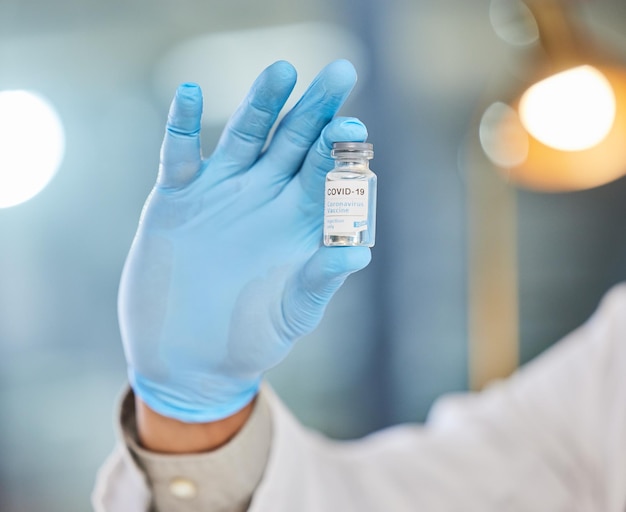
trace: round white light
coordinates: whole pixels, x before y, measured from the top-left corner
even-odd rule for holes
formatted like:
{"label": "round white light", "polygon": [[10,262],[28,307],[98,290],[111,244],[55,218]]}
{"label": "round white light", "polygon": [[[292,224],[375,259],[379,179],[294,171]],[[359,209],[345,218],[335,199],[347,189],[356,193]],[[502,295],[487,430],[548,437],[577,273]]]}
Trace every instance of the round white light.
{"label": "round white light", "polygon": [[0,208],[10,207],[24,202],[38,194],[50,181],[60,166],[65,151],[65,137],[62,123],[53,106],[39,95],[21,90],[0,91]]}
{"label": "round white light", "polygon": [[542,143],[555,149],[566,151],[578,151],[588,149],[600,143],[611,130],[616,115],[616,99],[610,83],[602,73],[593,67],[587,65],[577,67],[554,75],[533,85],[525,92],[520,101],[520,118],[527,131]]}

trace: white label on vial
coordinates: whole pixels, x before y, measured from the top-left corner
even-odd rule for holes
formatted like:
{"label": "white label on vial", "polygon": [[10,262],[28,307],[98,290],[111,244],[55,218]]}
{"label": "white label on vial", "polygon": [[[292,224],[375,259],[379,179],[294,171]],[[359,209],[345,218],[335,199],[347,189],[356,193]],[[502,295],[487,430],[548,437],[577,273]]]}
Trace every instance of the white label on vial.
{"label": "white label on vial", "polygon": [[367,182],[350,182],[338,180],[339,181],[327,181],[325,187],[324,234],[350,234],[359,232],[367,229],[369,192]]}

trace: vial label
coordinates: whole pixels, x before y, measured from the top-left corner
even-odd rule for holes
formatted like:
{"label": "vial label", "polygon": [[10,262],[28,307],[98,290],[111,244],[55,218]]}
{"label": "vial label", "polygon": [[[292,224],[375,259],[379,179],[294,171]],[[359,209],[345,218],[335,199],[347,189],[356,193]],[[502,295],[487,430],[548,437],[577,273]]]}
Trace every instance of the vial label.
{"label": "vial label", "polygon": [[338,180],[340,181],[327,181],[325,188],[324,231],[325,235],[348,234],[357,233],[368,229],[368,212],[369,190],[367,182],[349,182]]}

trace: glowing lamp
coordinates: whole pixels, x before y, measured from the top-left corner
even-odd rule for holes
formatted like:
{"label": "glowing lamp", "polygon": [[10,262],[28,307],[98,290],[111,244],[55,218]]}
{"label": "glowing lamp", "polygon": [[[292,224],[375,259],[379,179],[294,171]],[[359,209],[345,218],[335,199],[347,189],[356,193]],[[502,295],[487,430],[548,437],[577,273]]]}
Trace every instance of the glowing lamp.
{"label": "glowing lamp", "polygon": [[596,187],[621,177],[626,171],[626,69],[611,62],[583,34],[566,13],[564,0],[526,0],[525,4],[535,17],[542,46],[536,50],[534,80],[519,93],[511,95],[510,100],[493,103],[483,114],[480,126],[480,142],[487,157],[511,182],[533,189],[553,192],[575,190]]}
{"label": "glowing lamp", "polygon": [[561,151],[582,151],[598,145],[607,137],[615,121],[616,109],[615,95],[607,78],[597,69],[588,65],[567,70],[551,76],[533,85],[522,95],[519,105],[519,114],[521,122],[528,133],[547,146]]}

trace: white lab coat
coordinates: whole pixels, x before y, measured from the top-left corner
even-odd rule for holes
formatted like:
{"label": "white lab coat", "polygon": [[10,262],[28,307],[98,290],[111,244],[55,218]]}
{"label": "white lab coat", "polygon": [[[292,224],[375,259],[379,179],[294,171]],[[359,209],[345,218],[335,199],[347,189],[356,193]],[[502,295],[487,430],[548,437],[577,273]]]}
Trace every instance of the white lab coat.
{"label": "white lab coat", "polygon": [[[273,438],[269,461],[262,481],[255,494],[250,512],[413,511],[511,511],[624,512],[626,508],[626,284],[612,289],[590,321],[512,377],[480,394],[451,396],[437,402],[425,426],[398,426],[352,442],[333,442],[300,426],[275,396],[270,398],[273,426]],[[124,450],[120,450],[101,473],[100,490],[104,511],[146,510],[150,492]]]}

